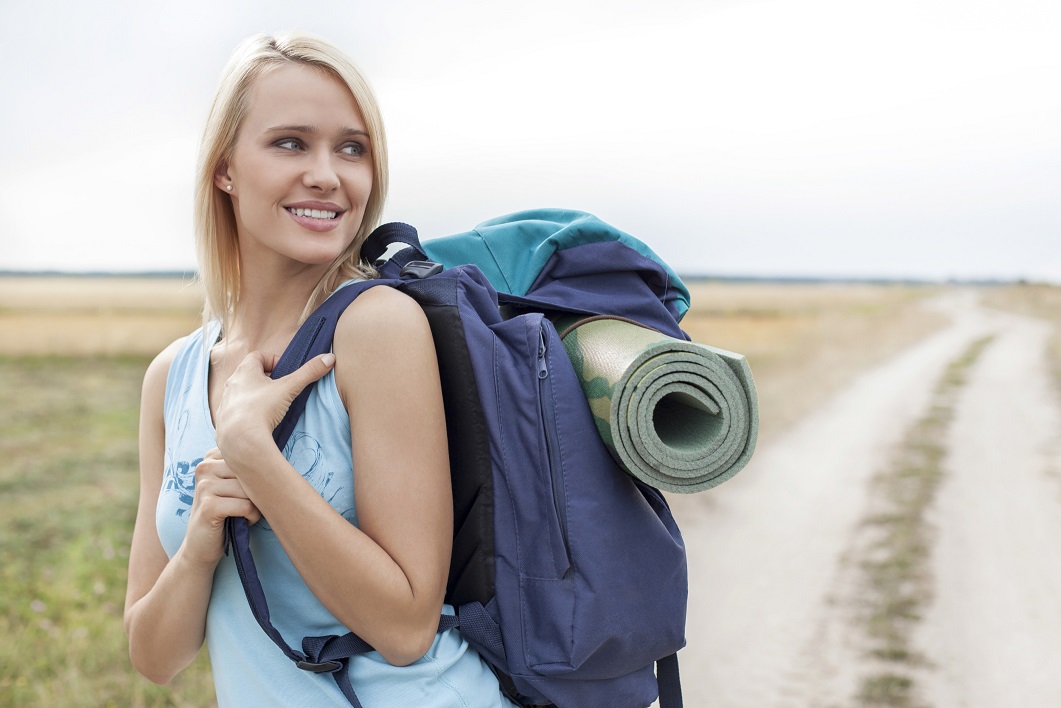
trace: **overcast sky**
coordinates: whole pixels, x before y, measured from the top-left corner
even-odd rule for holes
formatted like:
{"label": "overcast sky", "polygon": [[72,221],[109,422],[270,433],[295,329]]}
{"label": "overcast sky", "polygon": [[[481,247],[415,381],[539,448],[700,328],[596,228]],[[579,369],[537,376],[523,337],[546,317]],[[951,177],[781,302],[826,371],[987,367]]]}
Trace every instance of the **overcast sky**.
{"label": "overcast sky", "polygon": [[158,2],[0,0],[0,132],[6,143],[0,166],[0,270],[192,270],[191,191],[198,136],[221,69],[237,41],[256,32],[301,28],[322,35],[349,53],[370,78],[382,104],[391,146],[392,190],[385,218],[410,222],[426,237],[466,230],[486,218],[530,207],[561,206],[589,211],[643,239],[682,273],[738,275],[1033,278],[1061,283],[1061,3],[1056,0],[762,0],[510,2],[204,1]]}

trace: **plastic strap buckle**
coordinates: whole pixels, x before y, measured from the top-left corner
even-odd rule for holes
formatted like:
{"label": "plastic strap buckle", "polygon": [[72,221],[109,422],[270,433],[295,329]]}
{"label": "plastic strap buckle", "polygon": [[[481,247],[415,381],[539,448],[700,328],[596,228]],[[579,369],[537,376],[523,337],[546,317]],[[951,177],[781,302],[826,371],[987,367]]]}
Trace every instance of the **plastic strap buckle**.
{"label": "plastic strap buckle", "polygon": [[295,663],[299,669],[315,673],[329,673],[334,672],[342,668],[342,663],[337,661],[314,662],[307,660],[301,660]]}
{"label": "plastic strap buckle", "polygon": [[400,276],[404,277],[409,276],[420,279],[432,276],[442,271],[444,268],[443,264],[437,263],[430,261],[410,261],[404,266],[400,272]]}

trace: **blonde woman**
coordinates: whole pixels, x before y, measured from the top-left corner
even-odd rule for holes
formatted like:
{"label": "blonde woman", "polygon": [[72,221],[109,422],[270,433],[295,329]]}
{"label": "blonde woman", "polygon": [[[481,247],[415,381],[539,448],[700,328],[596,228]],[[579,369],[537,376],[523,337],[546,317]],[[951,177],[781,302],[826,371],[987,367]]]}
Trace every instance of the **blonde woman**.
{"label": "blonde woman", "polygon": [[[201,278],[206,296],[203,327],[160,353],[145,374],[140,425],[141,491],[131,550],[125,622],[133,665],[153,682],[166,683],[191,662],[205,641],[209,648],[219,705],[349,705],[331,676],[300,670],[278,650],[253,619],[231,557],[224,554],[224,519],[240,515],[252,523],[252,543],[274,623],[291,645],[308,635],[357,633],[377,650],[349,661],[349,679],[365,706],[508,706],[491,671],[455,630],[437,634],[449,561],[452,526],[446,435],[436,359],[426,318],[415,302],[389,288],[372,288],[347,309],[338,324],[332,353],[314,359],[288,377],[273,381],[268,374],[306,315],[344,282],[374,275],[359,259],[360,245],[379,219],[388,183],[385,138],[378,106],[364,78],[343,55],[319,39],[301,35],[255,36],[239,46],[226,68],[203,135],[197,178],[196,211]],[[284,452],[278,451],[270,435],[296,394],[312,386],[308,407]]]}

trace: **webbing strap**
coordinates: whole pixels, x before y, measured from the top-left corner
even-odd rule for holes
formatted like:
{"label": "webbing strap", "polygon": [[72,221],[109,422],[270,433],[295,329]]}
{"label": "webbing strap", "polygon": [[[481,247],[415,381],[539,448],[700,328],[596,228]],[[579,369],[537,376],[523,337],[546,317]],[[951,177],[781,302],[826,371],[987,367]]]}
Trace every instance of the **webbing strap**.
{"label": "webbing strap", "polygon": [[462,605],[456,609],[462,634],[468,637],[474,637],[477,644],[495,657],[503,664],[506,654],[500,629],[481,602],[471,602]]}
{"label": "webbing strap", "polygon": [[[226,522],[227,544],[233,554],[238,573],[252,613],[261,628],[289,659],[304,669],[318,671],[323,670],[317,665],[343,659],[337,666],[345,666],[345,659],[372,649],[353,633],[341,637],[310,637],[303,641],[303,653],[290,647],[272,624],[265,593],[258,576],[250,547],[250,526],[244,517],[231,517]],[[291,373],[312,357],[330,350],[336,324],[343,311],[364,290],[383,283],[380,281],[367,281],[349,285],[341,289],[317,309],[303,324],[271,373],[274,379]],[[279,448],[283,449],[306,405],[310,391],[308,386],[293,401],[285,417],[274,431],[273,437]]]}
{"label": "webbing strap", "polygon": [[[417,255],[412,257],[425,259],[417,231],[413,226],[398,222],[382,224],[372,232],[361,247],[361,257],[378,268],[400,249],[395,247],[399,244],[411,247]],[[385,277],[390,275],[384,272]]]}
{"label": "webbing strap", "polygon": [[258,623],[269,637],[291,660],[296,662],[305,658],[286,644],[279,632],[271,623],[270,615],[264,592],[257,574],[254,561],[249,548],[249,524],[244,517],[229,517],[226,522],[227,546],[232,549],[237,570],[253,615]]}
{"label": "webbing strap", "polygon": [[677,652],[657,661],[656,665],[657,680],[659,695],[659,708],[683,708]]}
{"label": "webbing strap", "polygon": [[[373,651],[373,647],[353,632],[342,635],[334,635],[307,637],[303,639],[301,652],[291,648],[272,624],[265,595],[254,567],[254,561],[249,549],[249,526],[243,517],[233,517],[228,520],[230,537],[238,572],[253,615],[270,639],[301,669],[317,673],[331,673],[338,686],[354,708],[362,708],[348,676],[348,662],[351,657]],[[436,631],[441,633],[460,625],[457,616],[442,614]]]}
{"label": "webbing strap", "polygon": [[[350,658],[374,650],[370,645],[353,632],[340,636],[335,635],[304,638],[302,645],[306,658],[301,664],[300,668],[321,673],[330,672],[341,691],[353,708],[361,708],[361,704],[349,679],[348,666]],[[442,633],[459,625],[456,616],[441,614],[437,632]]]}

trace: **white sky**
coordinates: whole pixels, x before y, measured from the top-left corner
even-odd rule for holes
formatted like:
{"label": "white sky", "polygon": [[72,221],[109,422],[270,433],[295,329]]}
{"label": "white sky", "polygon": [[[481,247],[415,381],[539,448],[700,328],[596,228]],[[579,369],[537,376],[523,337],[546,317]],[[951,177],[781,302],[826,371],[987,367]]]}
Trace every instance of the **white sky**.
{"label": "white sky", "polygon": [[646,241],[683,274],[1026,278],[1061,281],[1061,3],[1056,0],[789,0],[709,0],[650,3],[628,0],[519,3],[504,0],[444,2],[312,0],[159,3],[0,0],[0,132],[6,143],[0,166],[0,270],[192,270],[191,185],[198,135],[221,68],[232,48],[247,34],[288,28],[314,31],[346,50],[370,77],[383,106],[392,153],[392,189],[386,219],[413,223],[425,238],[465,230],[488,217],[536,206],[562,206],[590,211]]}

